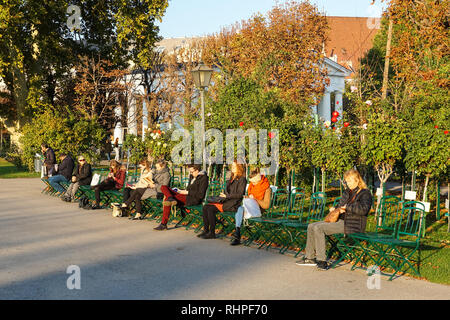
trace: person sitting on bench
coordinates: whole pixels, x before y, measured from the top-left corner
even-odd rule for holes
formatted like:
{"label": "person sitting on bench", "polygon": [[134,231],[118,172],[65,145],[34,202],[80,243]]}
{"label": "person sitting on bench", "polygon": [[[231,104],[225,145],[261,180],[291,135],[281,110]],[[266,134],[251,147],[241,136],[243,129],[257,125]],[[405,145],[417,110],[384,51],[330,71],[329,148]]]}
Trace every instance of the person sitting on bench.
{"label": "person sitting on bench", "polygon": [[244,197],[243,206],[239,207],[235,216],[236,230],[231,243],[233,246],[241,244],[240,239],[241,235],[240,230],[244,218],[247,219],[254,217],[261,217],[261,210],[269,209],[271,200],[271,190],[269,180],[263,175],[261,175],[259,167],[251,170],[249,177],[250,183],[248,189],[248,196]]}
{"label": "person sitting on bench", "polygon": [[95,191],[95,202],[91,209],[100,209],[100,192],[107,190],[119,190],[122,188],[125,181],[126,171],[126,167],[121,165],[117,160],[111,160],[110,165],[110,172],[108,175],[107,179],[100,183],[99,185],[92,187]]}
{"label": "person sitting on bench", "polygon": [[224,199],[219,203],[209,203],[203,206],[203,211],[204,230],[198,237],[205,239],[215,239],[216,212],[236,212],[241,204],[245,193],[247,181],[245,177],[245,170],[243,164],[238,164],[236,160],[231,167],[231,178],[227,181],[225,193],[221,193],[220,197]]}
{"label": "person sitting on bench", "polygon": [[150,162],[147,160],[140,161],[141,171],[140,179],[137,184],[125,190],[130,190],[128,196],[124,190],[124,203],[121,206],[122,212],[122,216],[126,216],[125,212],[134,200],[136,209],[136,213],[132,220],[143,220],[141,199],[145,199],[151,197],[156,198],[158,193],[160,193],[163,185],[167,186],[170,182],[170,175],[165,160],[159,160],[156,164],[156,171],[152,171]]}
{"label": "person sitting on bench", "polygon": [[184,206],[189,206],[200,205],[204,200],[209,183],[209,179],[205,171],[201,171],[201,165],[192,164],[188,166],[190,174],[189,178],[189,182],[186,190],[180,190],[176,191],[166,186],[162,186],[161,190],[164,195],[165,199],[163,202],[163,217],[160,225],[153,229],[158,231],[167,230],[167,225],[171,210],[171,207],[175,205]]}
{"label": "person sitting on bench", "polygon": [[372,196],[360,174],[357,170],[351,169],[344,174],[344,179],[346,188],[339,203],[338,208],[330,208],[330,213],[336,209],[340,210],[337,222],[331,222],[321,221],[309,224],[307,230],[307,239],[305,251],[305,255],[301,260],[296,262],[297,265],[304,266],[316,266],[320,270],[327,270],[329,267],[326,258],[326,235],[345,233],[344,234],[365,232],[367,217],[372,205]]}
{"label": "person sitting on bench", "polygon": [[53,188],[58,192],[57,195],[60,196],[65,193],[65,188],[59,183],[64,182],[66,183],[70,181],[74,168],[74,163],[70,155],[65,154],[67,153],[62,153],[59,157],[61,163],[58,167],[58,169],[54,174],[53,176],[49,177],[48,181]]}
{"label": "person sitting on bench", "polygon": [[62,198],[63,201],[70,202],[75,202],[75,196],[80,186],[89,185],[91,184],[92,176],[92,171],[91,166],[86,160],[83,156],[78,156],[78,163],[72,175],[71,180],[72,183],[69,186],[65,194]]}

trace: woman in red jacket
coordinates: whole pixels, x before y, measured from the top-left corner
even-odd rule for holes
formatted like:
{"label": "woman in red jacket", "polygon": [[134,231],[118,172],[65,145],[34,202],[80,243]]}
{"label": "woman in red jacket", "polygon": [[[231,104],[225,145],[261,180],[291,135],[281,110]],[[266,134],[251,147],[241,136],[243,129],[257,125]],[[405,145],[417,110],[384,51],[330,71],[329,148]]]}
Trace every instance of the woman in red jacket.
{"label": "woman in red jacket", "polygon": [[110,172],[108,175],[107,179],[102,182],[98,185],[94,187],[95,191],[95,199],[96,197],[95,203],[92,209],[100,209],[100,192],[107,190],[118,190],[122,189],[125,180],[126,172],[126,168],[119,163],[119,162],[115,160],[111,160],[110,165]]}

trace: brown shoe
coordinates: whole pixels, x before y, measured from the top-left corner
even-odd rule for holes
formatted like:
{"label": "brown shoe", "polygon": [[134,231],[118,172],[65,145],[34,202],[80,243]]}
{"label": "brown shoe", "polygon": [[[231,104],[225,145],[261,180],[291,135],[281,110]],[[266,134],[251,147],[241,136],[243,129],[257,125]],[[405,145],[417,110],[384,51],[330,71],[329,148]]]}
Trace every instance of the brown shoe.
{"label": "brown shoe", "polygon": [[154,230],[158,231],[162,231],[167,230],[167,225],[163,224],[158,225],[160,226],[154,228]]}

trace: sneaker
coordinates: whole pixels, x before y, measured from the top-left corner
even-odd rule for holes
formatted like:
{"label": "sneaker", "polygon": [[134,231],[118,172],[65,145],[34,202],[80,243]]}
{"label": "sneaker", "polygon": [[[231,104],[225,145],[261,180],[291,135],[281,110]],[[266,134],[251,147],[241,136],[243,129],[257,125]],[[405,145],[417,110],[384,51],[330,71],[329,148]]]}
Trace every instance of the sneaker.
{"label": "sneaker", "polygon": [[320,270],[325,271],[329,269],[328,263],[325,261],[317,261],[317,268]]}
{"label": "sneaker", "polygon": [[167,230],[167,225],[163,224],[158,225],[160,226],[154,228],[154,230],[159,231]]}
{"label": "sneaker", "polygon": [[236,238],[234,238],[230,244],[232,246],[236,246],[241,244],[240,239]]}
{"label": "sneaker", "polygon": [[139,213],[136,213],[134,217],[131,218],[131,220],[143,220],[143,216]]}
{"label": "sneaker", "polygon": [[302,259],[296,262],[297,265],[304,266],[316,266],[317,264],[316,260],[314,259],[309,259],[305,257],[302,258]]}

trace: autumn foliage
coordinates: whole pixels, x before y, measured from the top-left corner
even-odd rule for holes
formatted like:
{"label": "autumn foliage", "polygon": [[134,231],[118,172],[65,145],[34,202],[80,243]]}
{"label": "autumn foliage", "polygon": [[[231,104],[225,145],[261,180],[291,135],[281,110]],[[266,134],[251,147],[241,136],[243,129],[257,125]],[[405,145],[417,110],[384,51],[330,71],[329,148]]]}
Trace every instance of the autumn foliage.
{"label": "autumn foliage", "polygon": [[323,63],[324,57],[322,52],[328,29],[326,17],[319,13],[318,9],[308,2],[299,2],[291,1],[284,4],[277,5],[265,16],[259,14],[246,21],[238,23],[206,38],[203,43],[202,58],[208,64],[219,68],[224,72],[216,77],[215,82],[224,84],[231,78],[243,77],[255,80],[261,84],[265,89],[278,91],[288,101],[305,105],[309,103],[314,104],[314,99],[320,99],[326,83],[326,69]]}

